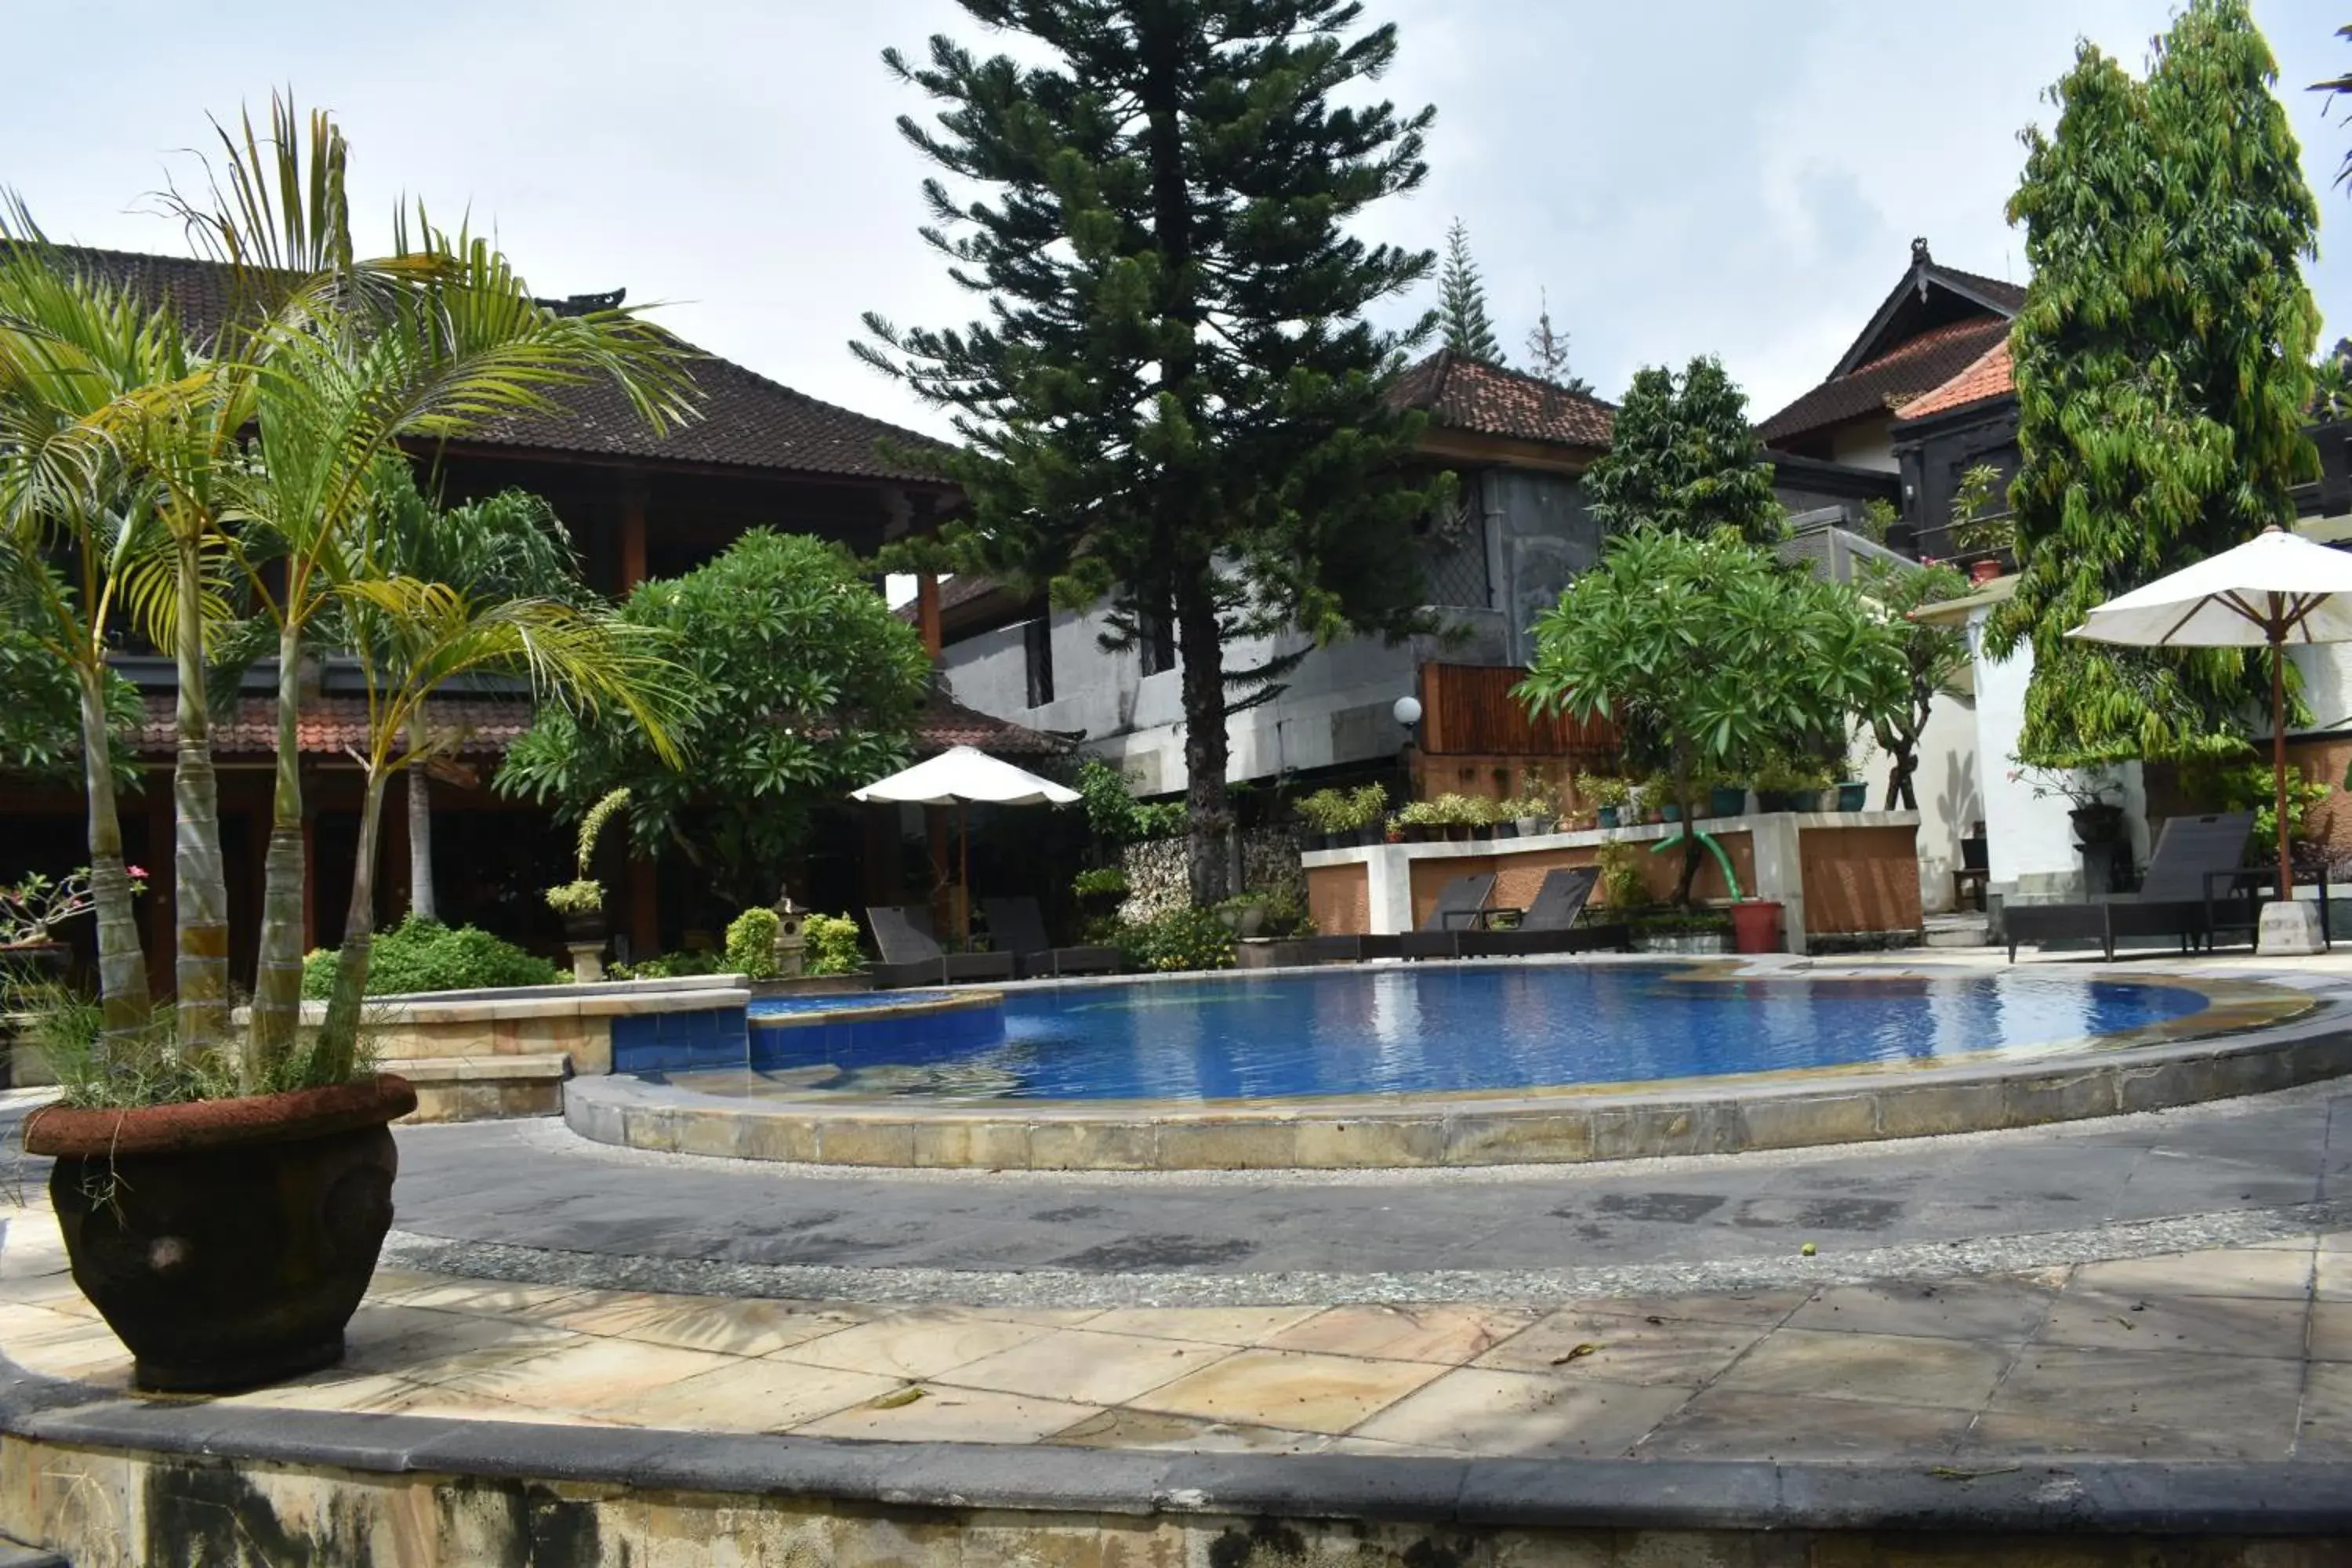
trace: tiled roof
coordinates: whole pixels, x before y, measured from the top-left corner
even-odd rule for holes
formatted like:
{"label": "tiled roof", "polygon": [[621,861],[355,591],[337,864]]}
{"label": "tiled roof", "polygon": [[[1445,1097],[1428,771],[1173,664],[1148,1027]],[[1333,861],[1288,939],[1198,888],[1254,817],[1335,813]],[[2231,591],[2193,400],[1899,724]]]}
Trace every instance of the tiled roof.
{"label": "tiled roof", "polygon": [[[499,755],[530,725],[531,705],[524,699],[478,698],[433,701],[427,714],[436,729],[453,728],[466,732],[460,754]],[[323,697],[305,704],[298,721],[299,749],[305,754],[341,755],[351,750],[366,751],[368,731],[366,700],[352,697]],[[274,755],[277,737],[277,706],[274,697],[242,698],[231,711],[212,714],[211,733],[215,756]],[[168,758],[175,750],[177,731],[173,696],[151,692],[145,699],[146,715],[136,743],[142,755]]]}
{"label": "tiled roof", "polygon": [[1565,390],[1530,375],[1458,356],[1450,350],[1443,350],[1404,370],[1388,393],[1392,406],[1425,410],[1435,426],[1506,437],[1606,450],[1612,437],[1613,408],[1595,398]]}
{"label": "tiled roof", "polygon": [[1988,401],[2006,397],[2013,394],[2012,363],[2008,340],[2006,336],[1951,379],[1903,406],[1902,419],[1920,419]]}
{"label": "tiled roof", "polygon": [[[679,463],[887,479],[935,479],[919,462],[883,455],[884,442],[908,448],[938,447],[931,437],[798,393],[732,363],[697,351],[688,368],[701,395],[700,418],[657,437],[648,430],[608,381],[552,390],[561,413],[500,420],[466,438],[470,442],[534,450]],[[80,247],[63,247],[95,276],[131,287],[144,299],[171,298],[195,338],[209,338],[228,314],[232,300],[226,267],[198,259]]]}
{"label": "tiled roof", "polygon": [[[919,720],[916,731],[917,750],[929,753],[964,744],[999,754],[1049,755],[1067,750],[1067,742],[1055,736],[982,713],[942,695],[933,695]],[[530,726],[533,707],[527,698],[437,700],[427,711],[435,728],[457,728],[467,732],[459,755],[497,756]],[[340,756],[367,748],[367,711],[364,699],[326,696],[305,704],[297,724],[303,754]],[[211,730],[215,756],[246,757],[274,755],[277,734],[277,708],[273,697],[242,698],[231,712],[214,714]],[[139,754],[153,760],[169,759],[176,746],[176,721],[173,696],[150,693],[137,742]]]}
{"label": "tiled roof", "polygon": [[[999,591],[1001,586],[992,579],[984,575],[964,573],[943,578],[940,585],[940,605],[942,616],[958,607]],[[919,620],[919,602],[913,598],[897,606],[894,613],[907,624],[917,624]]]}
{"label": "tiled roof", "polygon": [[1051,755],[1069,751],[1069,742],[1060,737],[978,711],[961,704],[943,693],[934,693],[918,723],[917,750],[926,753],[940,752],[958,745],[970,746],[994,754]]}
{"label": "tiled roof", "polygon": [[2011,323],[2002,317],[1984,316],[1934,327],[1844,374],[1822,384],[1777,413],[1760,426],[1758,433],[1767,444],[1774,444],[1872,415],[1899,411],[1916,398],[1942,385],[2006,338]]}

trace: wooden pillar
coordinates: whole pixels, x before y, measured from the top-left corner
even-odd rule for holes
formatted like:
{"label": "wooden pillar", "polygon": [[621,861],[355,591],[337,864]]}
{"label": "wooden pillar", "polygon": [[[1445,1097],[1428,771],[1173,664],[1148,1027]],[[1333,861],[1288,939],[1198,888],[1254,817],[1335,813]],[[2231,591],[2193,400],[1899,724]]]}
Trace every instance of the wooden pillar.
{"label": "wooden pillar", "polygon": [[942,649],[943,642],[940,586],[937,574],[927,572],[919,574],[917,582],[918,625],[925,649],[936,662]]}
{"label": "wooden pillar", "polygon": [[652,860],[634,858],[628,861],[627,898],[627,924],[631,943],[631,961],[640,961],[661,951],[661,937],[658,915],[656,867]]}
{"label": "wooden pillar", "polygon": [[641,479],[625,483],[622,489],[619,536],[619,593],[625,595],[647,577],[646,487]]}

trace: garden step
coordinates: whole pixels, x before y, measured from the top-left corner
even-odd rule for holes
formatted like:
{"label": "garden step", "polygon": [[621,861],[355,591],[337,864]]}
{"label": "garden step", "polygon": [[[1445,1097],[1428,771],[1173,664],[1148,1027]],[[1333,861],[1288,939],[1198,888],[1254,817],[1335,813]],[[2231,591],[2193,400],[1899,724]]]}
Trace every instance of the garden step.
{"label": "garden step", "polygon": [[1925,945],[1931,948],[1948,947],[1980,947],[1990,944],[1992,939],[1989,917],[1980,912],[1963,911],[1958,913],[1927,915],[1923,921]]}

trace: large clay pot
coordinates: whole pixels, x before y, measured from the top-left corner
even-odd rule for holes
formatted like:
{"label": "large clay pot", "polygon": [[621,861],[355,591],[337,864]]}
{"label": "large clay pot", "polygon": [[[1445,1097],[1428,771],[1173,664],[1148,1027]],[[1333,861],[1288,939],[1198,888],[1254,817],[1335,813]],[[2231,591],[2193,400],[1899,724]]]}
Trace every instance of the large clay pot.
{"label": "large clay pot", "polygon": [[415,1109],[416,1095],[405,1079],[389,1074],[325,1089],[128,1110],[39,1109],[25,1120],[26,1150],[56,1158],[49,1186],[76,1282],[135,1357],[135,1381],[145,1389],[194,1392],[252,1387],[331,1365],[343,1356],[343,1330],[360,1302],[391,1223],[396,1151],[386,1123]]}

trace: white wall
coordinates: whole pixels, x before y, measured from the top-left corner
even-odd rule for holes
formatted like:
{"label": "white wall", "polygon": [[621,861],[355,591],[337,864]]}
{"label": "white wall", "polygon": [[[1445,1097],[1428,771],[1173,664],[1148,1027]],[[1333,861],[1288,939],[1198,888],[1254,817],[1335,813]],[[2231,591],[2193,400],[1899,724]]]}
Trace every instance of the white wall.
{"label": "white wall", "polygon": [[[1917,843],[1922,907],[1927,913],[1947,912],[1956,907],[1951,872],[1959,863],[1958,842],[1983,816],[1977,714],[1973,700],[1944,693],[1933,701],[1918,743],[1918,767],[1912,781],[1921,816]],[[1872,745],[1862,774],[1869,785],[1869,807],[1878,810],[1885,800],[1892,759]],[[1857,750],[1870,742],[1866,730],[1857,740]]]}
{"label": "white wall", "polygon": [[1832,458],[1839,463],[1892,473],[1900,473],[1900,464],[1894,452],[1891,417],[1885,421],[1849,426],[1833,432],[1831,438]]}
{"label": "white wall", "polygon": [[[1968,630],[1976,692],[1978,773],[1989,842],[1989,893],[2016,902],[2082,897],[2082,859],[2069,821],[2070,802],[2060,795],[2036,800],[2030,777],[2010,778],[2024,720],[2025,698],[2032,669],[2032,648],[2022,644],[2006,661],[1993,662],[1983,652],[1983,635],[1989,609],[1973,613]],[[2144,861],[2147,854],[2147,804],[2141,769],[2134,763],[2119,770],[2135,858]]]}
{"label": "white wall", "polygon": [[[958,701],[1040,730],[1085,732],[1084,751],[1118,762],[1139,794],[1173,793],[1186,787],[1180,666],[1143,677],[1137,651],[1105,652],[1099,646],[1101,617],[1055,611],[1052,619],[1056,700],[1035,708],[1028,706],[1024,628],[1018,625],[959,641],[944,649],[940,663]],[[1396,699],[1415,693],[1421,649],[1411,644],[1390,647],[1376,639],[1353,639],[1314,651],[1290,674],[1280,699],[1228,719],[1229,780],[1238,781],[1343,763],[1394,759],[1409,738],[1390,714]],[[1230,642],[1223,652],[1228,670],[1257,665],[1276,649],[1297,648],[1308,639],[1293,637]],[[1494,643],[1501,634],[1497,616],[1481,641]],[[1474,641],[1469,658],[1494,657]]]}

